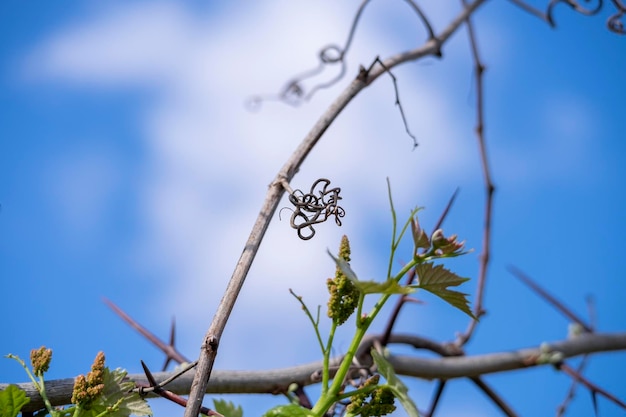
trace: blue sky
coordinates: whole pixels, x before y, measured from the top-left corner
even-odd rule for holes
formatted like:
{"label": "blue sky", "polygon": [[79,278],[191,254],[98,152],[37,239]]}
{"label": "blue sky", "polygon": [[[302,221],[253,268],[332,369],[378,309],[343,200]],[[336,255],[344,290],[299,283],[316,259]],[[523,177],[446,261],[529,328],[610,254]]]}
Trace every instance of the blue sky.
{"label": "blue sky", "polygon": [[[87,370],[97,351],[104,350],[109,365],[140,373],[139,359],[159,369],[163,356],[118,319],[100,300],[108,298],[165,339],[171,316],[178,318],[178,349],[193,358],[239,256],[270,181],[329,103],[361,65],[420,44],[425,36],[403,2],[372,2],[357,32],[345,80],[296,109],[269,101],[257,112],[248,112],[243,104],[253,95],[276,92],[294,75],[316,65],[316,52],[328,43],[343,43],[357,2],[166,2],[75,2],[70,5],[8,1],[0,4],[0,205],[0,269],[4,298],[0,308],[5,323],[0,352],[27,357],[30,349],[43,344],[55,349],[50,378],[72,377]],[[485,303],[488,311],[468,349],[469,354],[522,348],[565,337],[568,322],[513,278],[505,266],[516,264],[581,315],[586,316],[585,296],[594,295],[599,331],[625,330],[622,236],[625,232],[623,99],[626,94],[625,39],[605,30],[608,9],[589,19],[557,7],[555,30],[505,2],[489,2],[477,16],[479,48],[486,64],[486,135],[496,191],[491,265]],[[417,205],[426,207],[420,219],[429,229],[457,186],[461,193],[443,229],[458,234],[475,252],[449,265],[462,276],[477,277],[483,213],[483,185],[473,130],[475,93],[466,33],[461,30],[444,49],[444,60],[429,59],[394,69],[407,119],[421,146],[414,151],[395,107],[391,82],[383,77],[360,95],[336,121],[292,182],[294,188],[307,188],[316,178],[327,177],[343,189],[345,225],[321,224],[313,241],[300,242],[285,220],[274,219],[225,332],[216,366],[221,369],[262,369],[308,362],[319,358],[313,334],[288,289],[303,295],[310,306],[325,304],[325,280],[335,269],[325,250],[335,250],[343,233],[352,239],[354,270],[365,280],[382,276],[387,264],[390,228],[385,178],[389,176],[400,217]],[[565,395],[570,380],[550,368],[485,377],[521,415],[551,415]],[[425,294],[426,305],[407,307],[397,328],[448,341],[467,326],[466,318]],[[446,393],[440,415],[497,416],[497,410],[465,381],[455,381]],[[626,370],[624,353],[594,356],[586,375],[624,399],[626,391],[620,377]],[[458,2],[442,1],[426,9],[439,31],[459,9]],[[279,397],[237,396],[248,417],[284,401]],[[23,382],[26,377],[14,362],[1,360],[1,382]],[[567,415],[589,416],[592,409],[588,393],[580,392]],[[416,382],[410,386],[419,406],[426,407],[432,383]],[[600,399],[601,416],[618,416],[622,411]],[[152,403],[157,415],[177,410],[160,401]],[[336,344],[339,351],[350,342],[347,335]],[[474,295],[475,279],[464,288]],[[410,257],[408,245],[398,259]]]}

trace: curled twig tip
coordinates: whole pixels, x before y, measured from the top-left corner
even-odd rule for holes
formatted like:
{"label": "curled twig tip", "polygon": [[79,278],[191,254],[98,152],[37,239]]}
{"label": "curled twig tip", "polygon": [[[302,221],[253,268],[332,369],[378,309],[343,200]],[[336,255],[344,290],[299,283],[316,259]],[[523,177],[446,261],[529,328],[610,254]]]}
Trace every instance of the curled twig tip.
{"label": "curled twig tip", "polygon": [[321,178],[314,182],[310,189],[310,192],[305,194],[298,189],[289,194],[289,200],[295,207],[290,222],[291,227],[297,230],[298,236],[303,240],[309,240],[316,234],[313,225],[324,222],[330,217],[335,216],[335,222],[338,226],[342,225],[341,218],[345,216],[345,210],[337,204],[343,198],[339,195],[341,190],[337,187],[329,189],[330,181],[324,178]]}

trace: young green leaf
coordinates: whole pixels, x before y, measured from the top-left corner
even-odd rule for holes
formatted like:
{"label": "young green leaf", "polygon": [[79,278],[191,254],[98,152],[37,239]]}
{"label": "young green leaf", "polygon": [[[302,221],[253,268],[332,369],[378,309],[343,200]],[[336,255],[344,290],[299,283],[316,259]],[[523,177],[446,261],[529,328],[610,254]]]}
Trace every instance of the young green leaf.
{"label": "young green leaf", "polygon": [[371,349],[371,354],[380,374],[385,378],[389,387],[392,391],[395,397],[399,400],[409,417],[419,417],[419,414],[416,405],[408,395],[408,389],[397,376],[391,364],[379,353],[375,349]]}
{"label": "young green leaf", "polygon": [[430,239],[426,233],[421,227],[418,220],[417,215],[411,219],[411,228],[414,245],[416,254],[418,249],[429,249],[431,245]]}
{"label": "young green leaf", "polygon": [[351,268],[348,262],[342,259],[336,257],[329,251],[327,251],[328,253],[346,277],[352,281],[358,281],[358,279],[356,275],[352,269]]}
{"label": "young green leaf", "polygon": [[243,408],[239,405],[236,406],[233,402],[220,399],[215,399],[213,400],[215,411],[219,413],[225,417],[243,417]]}
{"label": "young green leaf", "polygon": [[415,271],[419,279],[419,283],[412,286],[423,289],[432,293],[470,316],[470,317],[475,318],[469,307],[469,303],[466,297],[467,294],[448,289],[448,287],[458,286],[470,279],[464,278],[457,275],[440,265],[435,266],[431,263],[426,263],[415,266]]}
{"label": "young green leaf", "polygon": [[312,417],[313,415],[310,410],[307,409],[295,404],[289,404],[287,405],[283,405],[277,406],[271,409],[264,414],[263,417]]}
{"label": "young green leaf", "polygon": [[384,293],[385,294],[409,294],[415,291],[412,287],[405,287],[392,280],[388,280],[384,282],[370,281],[360,281],[350,266],[349,263],[342,259],[334,257],[328,250],[328,254],[329,254],[343,273],[356,287],[361,293],[366,294]]}
{"label": "young green leaf", "polygon": [[104,368],[104,390],[100,396],[94,401],[89,410],[82,410],[81,416],[86,417],[95,417],[106,411],[106,417],[127,417],[131,415],[140,416],[151,416],[152,412],[146,400],[137,393],[130,392],[136,385],[131,381],[123,381],[127,374],[126,370],[116,369],[110,372],[109,368]]}
{"label": "young green leaf", "polygon": [[26,397],[25,392],[15,385],[11,384],[4,390],[0,391],[0,417],[16,417],[24,405],[28,404],[30,402],[30,398]]}
{"label": "young green leaf", "polygon": [[410,287],[400,285],[396,281],[392,280],[388,280],[383,282],[371,281],[355,281],[354,284],[359,291],[364,294],[378,294],[376,293],[385,294],[405,294],[403,295],[409,294],[415,291],[415,289]]}

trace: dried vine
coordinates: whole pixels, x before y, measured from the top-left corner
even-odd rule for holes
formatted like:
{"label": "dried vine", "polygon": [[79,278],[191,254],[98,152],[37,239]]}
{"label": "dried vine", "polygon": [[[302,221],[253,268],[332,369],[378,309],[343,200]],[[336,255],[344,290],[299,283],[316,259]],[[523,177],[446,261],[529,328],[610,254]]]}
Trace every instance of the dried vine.
{"label": "dried vine", "polygon": [[[311,187],[309,192],[305,194],[299,189],[289,193],[289,201],[293,204],[295,208],[290,220],[290,226],[297,230],[298,237],[303,240],[309,240],[316,234],[313,225],[325,222],[330,217],[334,216],[337,227],[342,225],[341,218],[345,216],[345,210],[337,203],[343,198],[339,196],[341,189],[337,187],[329,189],[330,180],[322,178],[315,181]],[[303,234],[303,229],[307,229],[306,234]]]}

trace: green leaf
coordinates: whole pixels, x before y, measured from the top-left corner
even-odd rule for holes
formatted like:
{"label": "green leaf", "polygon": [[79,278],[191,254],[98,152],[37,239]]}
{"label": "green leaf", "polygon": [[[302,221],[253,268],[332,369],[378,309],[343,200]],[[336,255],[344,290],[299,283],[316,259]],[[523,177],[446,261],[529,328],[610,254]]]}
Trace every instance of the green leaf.
{"label": "green leaf", "polygon": [[418,409],[413,401],[408,395],[408,389],[397,376],[391,364],[379,353],[375,349],[371,349],[371,354],[380,374],[386,379],[388,385],[392,391],[395,397],[399,400],[409,417],[419,417]]}
{"label": "green leaf", "polygon": [[332,258],[345,276],[350,280],[361,293],[366,294],[373,294],[377,293],[390,294],[409,294],[415,291],[414,289],[410,287],[402,286],[393,280],[388,280],[384,282],[370,281],[360,281],[350,266],[349,263],[344,260],[333,256],[328,250],[328,253]]}
{"label": "green leaf", "polygon": [[262,417],[312,417],[314,416],[309,409],[307,409],[295,404],[290,404],[286,405],[281,405],[273,408],[266,412]]}
{"label": "green leaf", "polygon": [[151,416],[152,412],[146,400],[141,397],[138,393],[130,392],[135,386],[134,381],[123,381],[127,374],[126,370],[116,369],[110,372],[109,368],[104,368],[104,383],[105,387],[103,392],[94,402],[88,410],[82,410],[81,416],[86,417],[95,417],[102,413],[106,412],[106,417],[127,417],[131,415],[142,416]]}
{"label": "green leaf", "polygon": [[431,263],[416,265],[415,270],[420,282],[413,287],[423,289],[432,293],[475,319],[470,309],[468,300],[466,299],[467,294],[448,289],[448,287],[458,286],[470,279],[464,278],[457,275],[440,265],[435,266]]}
{"label": "green leaf", "polygon": [[0,392],[0,417],[16,417],[22,408],[24,406],[30,402],[30,398],[26,397],[26,393],[17,386],[12,384],[4,390]]}
{"label": "green leaf", "polygon": [[328,253],[345,276],[352,281],[358,281],[358,279],[356,275],[352,269],[351,268],[348,262],[342,259],[336,257],[329,251],[327,251]]}
{"label": "green leaf", "polygon": [[366,294],[373,294],[377,293],[386,294],[408,294],[413,293],[416,289],[409,287],[400,285],[394,280],[388,280],[384,282],[370,281],[354,281],[354,285],[361,293]]}
{"label": "green leaf", "polygon": [[220,399],[213,399],[214,406],[216,411],[221,414],[225,417],[243,417],[243,408],[239,405],[236,406],[233,402]]}

